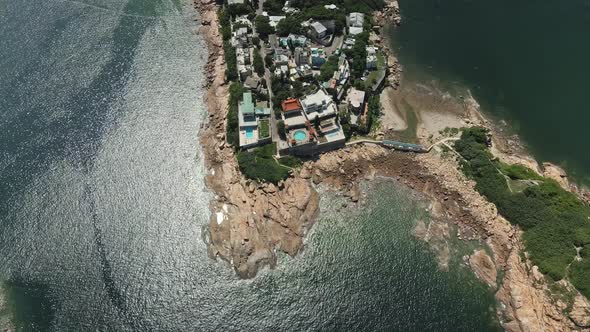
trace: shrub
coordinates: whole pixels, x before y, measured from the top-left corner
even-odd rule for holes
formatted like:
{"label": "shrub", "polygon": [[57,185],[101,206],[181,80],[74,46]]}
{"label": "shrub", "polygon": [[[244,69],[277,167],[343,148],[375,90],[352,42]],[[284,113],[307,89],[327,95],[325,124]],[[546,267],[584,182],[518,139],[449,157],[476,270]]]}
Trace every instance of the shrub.
{"label": "shrub", "polygon": [[332,78],[335,71],[338,70],[338,65],[339,59],[337,56],[333,55],[328,58],[328,59],[320,68],[320,74],[318,78],[320,81],[324,82],[329,80]]}
{"label": "shrub", "polygon": [[[584,203],[574,194],[561,188],[555,181],[540,176],[524,166],[516,165],[508,165],[492,161],[492,157],[487,149],[488,133],[484,128],[469,128],[463,130],[460,140],[455,143],[455,150],[465,159],[461,165],[465,174],[476,181],[476,189],[497,206],[499,213],[512,223],[520,225],[525,231],[523,237],[526,249],[529,253],[531,261],[538,266],[540,271],[554,280],[559,280],[565,277],[570,263],[569,277],[576,288],[586,296],[590,296],[590,259],[585,258],[581,261],[572,263],[576,254],[574,246],[583,246],[582,253],[587,256],[590,240],[590,207]],[[508,188],[505,177],[500,173],[499,169],[513,179],[536,179],[540,184],[528,187],[520,193],[512,193]]]}
{"label": "shrub", "polygon": [[510,165],[503,163],[499,162],[498,167],[504,174],[514,180],[542,180],[542,177],[534,171],[522,165],[514,164],[515,165]]}
{"label": "shrub", "polygon": [[234,47],[232,47],[229,41],[224,41],[223,45],[224,51],[224,56],[226,63],[226,72],[225,72],[227,80],[232,81],[237,80],[238,76],[237,61],[236,51]]}
{"label": "shrub", "polygon": [[242,97],[243,93],[245,90],[239,82],[234,82],[230,85],[229,92],[229,101],[227,119],[226,134],[226,138],[227,142],[236,148],[239,146],[239,129],[238,108],[238,104]]}
{"label": "shrub", "polygon": [[275,184],[282,180],[286,179],[289,175],[289,169],[286,167],[279,164],[274,158],[275,144],[268,144],[264,146],[256,148],[252,151],[247,151],[238,153],[237,157],[240,170],[247,178],[259,181],[263,181],[270,182]]}
{"label": "shrub", "polygon": [[264,76],[265,70],[264,63],[259,50],[255,48],[254,51],[253,66],[255,71],[260,77]]}
{"label": "shrub", "polygon": [[280,139],[286,140],[286,129],[285,124],[283,120],[279,120],[277,123],[277,127],[279,135],[282,138]]}
{"label": "shrub", "polygon": [[294,168],[300,167],[302,165],[302,161],[300,158],[293,156],[288,155],[280,158],[279,161],[282,164],[289,167]]}
{"label": "shrub", "polygon": [[256,30],[260,38],[264,40],[267,40],[269,35],[274,33],[274,28],[270,25],[269,20],[269,18],[264,16],[259,15],[258,17],[257,15],[255,22]]}

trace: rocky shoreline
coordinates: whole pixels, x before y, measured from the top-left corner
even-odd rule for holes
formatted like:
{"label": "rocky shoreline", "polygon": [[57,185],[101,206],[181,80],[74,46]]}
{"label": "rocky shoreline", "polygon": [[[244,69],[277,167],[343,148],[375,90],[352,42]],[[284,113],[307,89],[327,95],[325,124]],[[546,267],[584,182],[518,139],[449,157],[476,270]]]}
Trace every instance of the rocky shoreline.
{"label": "rocky shoreline", "polygon": [[[209,50],[209,58],[205,69],[207,74],[205,101],[208,107],[209,117],[200,134],[206,163],[211,171],[206,180],[207,186],[216,194],[210,205],[212,214],[209,224],[208,248],[210,257],[226,260],[241,278],[252,278],[261,267],[276,265],[276,252],[280,250],[294,257],[300,250],[305,236],[319,212],[319,195],[313,186],[322,183],[349,196],[352,204],[362,204],[363,195],[358,188],[358,181],[371,179],[378,175],[390,177],[424,194],[432,201],[431,210],[434,219],[445,219],[457,225],[459,239],[478,239],[491,249],[492,256],[481,250],[466,258],[467,263],[481,279],[493,288],[499,303],[498,314],[506,331],[566,331],[590,327],[590,303],[577,293],[572,304],[551,297],[544,277],[522,254],[521,233],[498,214],[495,207],[475,191],[473,181],[468,180],[459,169],[455,158],[442,152],[416,155],[391,151],[379,146],[367,145],[356,145],[321,155],[317,160],[307,162],[288,179],[278,185],[260,184],[244,179],[240,173],[232,149],[225,145],[225,123],[227,110],[228,86],[224,79],[225,68],[221,38],[217,28],[217,9],[215,0],[195,0],[195,7],[200,11],[201,31]],[[477,110],[477,103],[472,102],[463,115],[471,125],[491,126]],[[509,148],[494,151],[498,157],[532,165],[537,171],[541,171],[534,161],[514,156]],[[401,68],[392,55],[390,61],[390,85],[396,87],[400,82]],[[570,188],[563,175],[552,166],[546,165],[546,175],[554,175]],[[388,6],[388,11],[377,15],[384,18],[399,17],[399,8]],[[430,227],[420,234],[426,238],[430,232],[442,233],[435,228]],[[498,274],[505,275],[498,284],[494,279]],[[564,281],[564,288],[572,290],[571,285]],[[502,142],[497,139],[495,146],[503,147]],[[569,305],[569,314],[563,313]]]}

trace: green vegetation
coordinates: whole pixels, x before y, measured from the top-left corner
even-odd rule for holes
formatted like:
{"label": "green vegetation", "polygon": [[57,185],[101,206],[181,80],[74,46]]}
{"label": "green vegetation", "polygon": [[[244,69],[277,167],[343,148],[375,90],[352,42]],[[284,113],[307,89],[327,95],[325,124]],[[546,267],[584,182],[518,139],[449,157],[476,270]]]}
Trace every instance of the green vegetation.
{"label": "green vegetation", "polygon": [[229,89],[229,107],[227,117],[227,123],[226,132],[227,142],[235,148],[239,147],[239,130],[238,107],[238,103],[241,101],[243,93],[245,90],[240,83],[236,82],[232,82]]}
{"label": "green vegetation", "polygon": [[590,293],[590,255],[589,251],[586,246],[581,252],[582,260],[574,262],[570,267],[570,278],[572,282],[581,293],[588,297],[589,297]]}
{"label": "green vegetation", "polygon": [[232,81],[237,80],[238,76],[237,61],[236,48],[232,47],[229,41],[224,41],[223,45],[224,51],[224,56],[226,63],[226,69],[225,74],[227,80]]}
{"label": "green vegetation", "polygon": [[226,41],[230,40],[232,34],[231,27],[231,18],[228,12],[222,8],[218,9],[219,29],[222,35],[222,40]]}
{"label": "green vegetation", "polygon": [[303,96],[305,91],[304,90],[303,83],[299,81],[291,82],[287,76],[281,74],[280,76],[272,75],[271,80],[271,86],[273,94],[272,101],[275,109],[281,109],[281,102],[290,98],[294,97],[299,98]]}
{"label": "green vegetation", "polygon": [[[486,129],[481,128],[464,129],[460,140],[456,142],[455,149],[463,157],[462,168],[465,174],[476,181],[476,189],[489,200],[495,203],[501,215],[511,222],[520,225],[525,232],[523,236],[526,248],[533,263],[537,265],[542,272],[554,280],[559,280],[568,276],[575,287],[583,293],[586,297],[590,297],[590,261],[588,253],[590,242],[590,207],[584,203],[574,194],[561,188],[555,181],[533,174],[533,171],[520,166],[506,165],[494,160],[487,147],[488,138]],[[538,185],[529,186],[521,192],[511,192],[508,186],[506,177],[501,172],[515,179],[537,179]],[[576,254],[575,246],[583,246],[581,253],[583,260],[573,261]]]}
{"label": "green vegetation", "polygon": [[370,72],[365,81],[365,89],[363,90],[367,90],[372,89],[375,84],[376,84],[380,74],[384,72],[386,69],[385,63],[385,59],[384,55],[379,52],[376,56],[377,58],[377,69]]}
{"label": "green vegetation", "polygon": [[233,4],[228,6],[227,5],[227,10],[230,16],[233,18],[244,15],[247,15],[255,13],[254,9],[248,5],[246,4]]}
{"label": "green vegetation", "polygon": [[460,133],[460,129],[455,127],[445,127],[444,129],[439,131],[439,135],[440,134],[443,136],[455,136],[459,134]]}
{"label": "green vegetation", "polygon": [[538,174],[534,171],[522,165],[515,164],[511,165],[500,162],[499,161],[498,165],[501,172],[508,177],[513,180],[543,180],[543,177]]}
{"label": "green vegetation", "polygon": [[223,9],[219,9],[218,13],[218,17],[220,24],[220,32],[222,36],[223,42],[224,56],[226,63],[226,79],[231,81],[237,79],[237,60],[235,48],[231,46],[230,41],[232,32],[231,29],[231,16],[227,11]]}
{"label": "green vegetation", "polygon": [[255,71],[259,76],[259,77],[263,77],[265,72],[265,70],[264,63],[259,50],[256,47],[254,50],[253,66]]}
{"label": "green vegetation", "polygon": [[284,4],[284,0],[266,0],[263,4],[263,9],[269,13],[269,15],[283,15],[282,9]]}
{"label": "green vegetation", "polygon": [[277,127],[279,135],[282,138],[280,139],[286,140],[286,128],[285,124],[283,120],[279,120],[278,122],[277,120]]}
{"label": "green vegetation", "polygon": [[359,132],[364,135],[368,134],[371,130],[372,127],[376,122],[380,115],[381,111],[380,96],[378,95],[374,95],[369,97],[368,104],[368,110],[367,114],[366,121],[359,126]]}
{"label": "green vegetation", "polygon": [[263,120],[259,121],[259,136],[265,138],[270,136],[269,123],[269,121],[267,120]]}
{"label": "green vegetation", "polygon": [[303,34],[301,23],[302,22],[297,16],[291,15],[288,16],[277,24],[276,31],[279,36],[286,36],[290,34]]}
{"label": "green vegetation", "polygon": [[345,55],[352,60],[351,69],[351,74],[354,78],[359,79],[361,78],[366,67],[366,61],[367,53],[366,49],[368,42],[368,32],[366,31],[357,35],[355,40],[355,44],[352,49],[348,49],[344,50]]}
{"label": "green vegetation", "polygon": [[258,15],[260,16],[257,16],[255,21],[256,31],[261,39],[266,40],[268,40],[268,35],[273,34],[275,29],[271,26],[269,22],[269,18],[264,16]]}
{"label": "green vegetation", "polygon": [[299,158],[294,156],[288,155],[283,157],[282,156],[279,160],[279,163],[288,167],[292,168],[296,168],[301,166],[302,164],[302,160]]}
{"label": "green vegetation", "polygon": [[286,179],[289,175],[289,168],[279,164],[273,157],[276,148],[274,143],[257,148],[252,151],[246,151],[238,153],[237,157],[240,170],[247,178],[260,181],[270,182],[276,184],[280,181]]}
{"label": "green vegetation", "polygon": [[334,73],[334,72],[338,70],[338,66],[339,60],[338,56],[333,55],[328,58],[328,60],[321,66],[320,70],[320,74],[318,78],[319,82],[324,82],[329,80],[333,77]]}
{"label": "green vegetation", "polygon": [[346,140],[349,140],[352,135],[353,132],[351,126],[351,120],[350,113],[347,111],[342,111],[338,113],[338,118],[340,122]]}

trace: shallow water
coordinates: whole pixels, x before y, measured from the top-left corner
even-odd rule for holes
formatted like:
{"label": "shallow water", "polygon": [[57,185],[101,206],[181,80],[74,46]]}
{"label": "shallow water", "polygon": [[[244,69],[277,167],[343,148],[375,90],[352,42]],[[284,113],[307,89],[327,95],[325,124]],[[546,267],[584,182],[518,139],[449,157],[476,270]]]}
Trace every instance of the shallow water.
{"label": "shallow water", "polygon": [[402,27],[392,30],[393,42],[404,68],[404,78],[411,81],[426,82],[434,79],[451,91],[456,87],[467,87],[482,106],[484,111],[495,118],[507,120],[538,159],[564,165],[577,180],[590,183],[590,154],[585,153],[590,136],[587,126],[589,122],[587,78],[590,73],[590,45],[587,41],[587,33],[590,29],[590,3],[585,0],[559,1],[528,1],[413,0],[400,2],[403,21]]}
{"label": "shallow water", "polygon": [[15,324],[22,331],[136,331],[385,330],[493,330],[493,295],[466,269],[458,264],[447,273],[438,271],[434,257],[424,245],[411,239],[410,230],[415,220],[425,218],[424,204],[407,191],[387,181],[370,194],[368,209],[337,213],[339,199],[324,196],[322,218],[316,225],[302,255],[294,259],[283,257],[276,271],[265,270],[254,280],[238,280],[227,265],[208,259],[201,232],[209,217],[208,204],[210,197],[203,185],[204,168],[197,135],[205,114],[201,85],[206,54],[204,42],[193,32],[196,27],[189,4],[166,0],[100,0],[64,1],[0,0],[0,53],[0,234],[0,276]]}

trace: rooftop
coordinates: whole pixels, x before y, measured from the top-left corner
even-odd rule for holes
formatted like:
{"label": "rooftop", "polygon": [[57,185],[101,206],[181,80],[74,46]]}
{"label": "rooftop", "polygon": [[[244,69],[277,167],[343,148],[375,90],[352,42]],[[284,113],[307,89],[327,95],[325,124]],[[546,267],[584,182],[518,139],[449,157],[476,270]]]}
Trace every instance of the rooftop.
{"label": "rooftop", "polygon": [[308,119],[312,120],[316,117],[322,118],[328,116],[336,114],[337,111],[332,99],[323,89],[320,89],[315,93],[307,96],[300,101],[307,115]]}
{"label": "rooftop", "polygon": [[354,108],[360,108],[364,102],[365,96],[365,92],[354,88],[352,88],[348,94],[348,98],[350,105]]}
{"label": "rooftop", "polygon": [[349,34],[352,35],[357,35],[363,32],[363,28],[361,27],[350,27],[349,30]]}
{"label": "rooftop", "polygon": [[302,109],[301,104],[298,99],[292,98],[291,98],[282,102],[281,104],[283,112],[288,113],[286,112],[298,111]]}
{"label": "rooftop", "polygon": [[295,128],[300,127],[298,128],[305,127],[305,125],[307,120],[300,111],[296,112],[293,112],[294,115],[285,116],[284,118],[284,122],[288,127]]}
{"label": "rooftop", "polygon": [[243,100],[239,103],[238,107],[239,113],[243,114],[244,115],[250,115],[254,114],[255,110],[254,109],[254,104],[252,101],[252,93],[248,91],[248,92],[243,93]]}
{"label": "rooftop", "polygon": [[364,14],[362,13],[354,12],[349,14],[348,21],[350,27],[358,27],[362,28],[364,23]]}
{"label": "rooftop", "polygon": [[311,27],[317,32],[315,33],[321,34],[327,31],[327,28],[321,23],[316,21],[316,22],[311,23]]}

